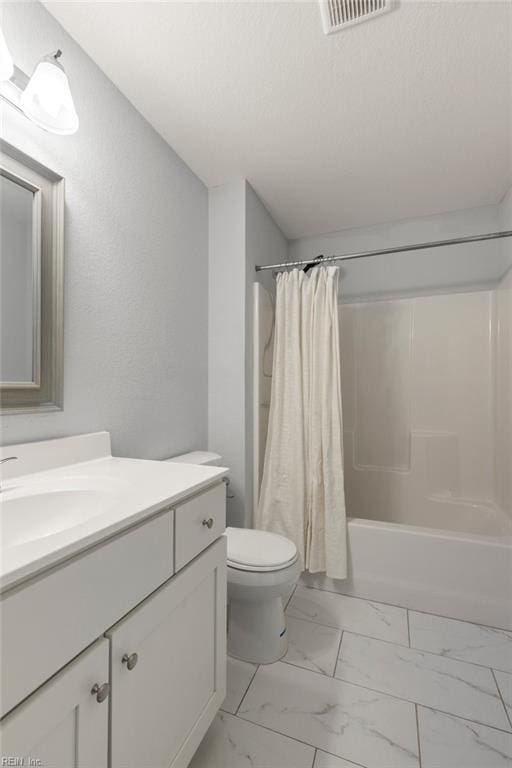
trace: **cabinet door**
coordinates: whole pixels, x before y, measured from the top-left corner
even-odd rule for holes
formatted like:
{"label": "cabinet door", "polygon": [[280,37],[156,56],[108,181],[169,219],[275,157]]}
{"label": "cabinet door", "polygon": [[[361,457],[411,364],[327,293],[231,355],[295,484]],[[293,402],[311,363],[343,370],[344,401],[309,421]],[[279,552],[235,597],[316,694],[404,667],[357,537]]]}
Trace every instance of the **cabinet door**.
{"label": "cabinet door", "polygon": [[140,768],[145,765],[154,768],[183,768],[187,765],[225,697],[226,622],[226,544],[223,536],[107,633],[111,638],[111,768]]}
{"label": "cabinet door", "polygon": [[93,686],[108,683],[109,665],[108,640],[101,639],[18,706],[0,722],[1,765],[38,766],[42,768],[106,768],[108,759],[108,699],[98,702],[95,694],[91,693]]}
{"label": "cabinet door", "polygon": [[[94,547],[21,586],[0,596],[0,614],[2,622],[0,664],[1,690],[0,710],[3,716],[104,633],[105,629],[117,622],[172,575],[172,539],[173,513],[167,510]],[[149,551],[152,557],[144,557]]]}

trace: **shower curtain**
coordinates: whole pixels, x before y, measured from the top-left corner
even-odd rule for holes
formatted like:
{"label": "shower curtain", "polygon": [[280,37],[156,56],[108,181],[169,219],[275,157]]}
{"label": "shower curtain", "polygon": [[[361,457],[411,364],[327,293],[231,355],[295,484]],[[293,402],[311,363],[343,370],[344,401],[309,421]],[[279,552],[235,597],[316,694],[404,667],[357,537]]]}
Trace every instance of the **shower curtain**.
{"label": "shower curtain", "polygon": [[347,577],[346,531],[343,461],[343,441],[338,312],[338,289],[339,271],[337,267],[316,267],[307,274],[297,269],[277,275],[275,343],[269,423],[260,499],[255,517],[256,527],[282,534],[295,542],[305,569],[311,572],[326,572],[329,577],[342,579]]}

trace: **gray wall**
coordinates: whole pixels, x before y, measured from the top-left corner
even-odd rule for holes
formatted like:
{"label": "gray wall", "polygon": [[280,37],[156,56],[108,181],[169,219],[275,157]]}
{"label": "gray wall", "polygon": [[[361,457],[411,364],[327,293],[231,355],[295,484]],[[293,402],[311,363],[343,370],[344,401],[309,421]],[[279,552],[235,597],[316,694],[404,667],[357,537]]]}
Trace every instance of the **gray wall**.
{"label": "gray wall", "polygon": [[[510,258],[506,253],[502,241],[486,242],[406,252],[338,263],[342,272],[342,296],[344,301],[426,294],[445,293],[468,289],[482,289],[494,287],[510,265]],[[328,255],[350,253],[493,232],[499,229],[499,205],[476,208],[360,228],[351,229],[290,241],[288,254],[290,261],[306,259],[319,254]]]}
{"label": "gray wall", "polygon": [[[231,470],[231,479],[234,498],[228,501],[228,521],[230,525],[247,526],[252,522],[253,428],[253,401],[252,327],[253,309],[252,285],[257,276],[254,270],[254,265],[286,261],[287,241],[249,184],[244,181],[236,181],[209,190],[209,236],[210,244],[209,311],[209,425],[208,444],[210,449],[220,453]],[[274,280],[267,274],[263,278],[269,288]]]}
{"label": "gray wall", "polygon": [[208,383],[209,395],[208,424],[208,448],[222,455],[224,464],[230,467],[231,491],[235,496],[227,502],[228,524],[240,526],[244,524],[245,482],[245,426],[244,361],[245,329],[244,324],[245,302],[245,181],[236,181],[209,190],[209,354]]}
{"label": "gray wall", "polygon": [[64,411],[38,415],[14,415],[2,417],[2,442],[15,443],[104,429],[112,432],[114,452],[119,455],[158,458],[207,445],[207,400],[208,204],[206,188],[38,2],[1,4],[3,30],[17,65],[30,73],[39,58],[60,46],[80,119],[80,130],[71,138],[48,134],[2,103],[3,138],[66,178],[65,271],[65,346]]}

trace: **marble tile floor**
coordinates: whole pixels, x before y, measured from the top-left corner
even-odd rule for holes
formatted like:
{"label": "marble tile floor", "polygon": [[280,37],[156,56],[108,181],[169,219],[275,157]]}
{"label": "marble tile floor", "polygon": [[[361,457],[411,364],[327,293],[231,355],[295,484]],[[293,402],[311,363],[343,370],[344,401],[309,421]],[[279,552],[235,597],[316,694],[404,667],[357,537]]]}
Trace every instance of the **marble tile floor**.
{"label": "marble tile floor", "polygon": [[192,768],[399,768],[512,768],[512,632],[445,618],[299,585],[291,596],[287,609],[289,648],[285,657],[275,664],[258,666],[228,657],[227,695],[220,712],[192,760]]}

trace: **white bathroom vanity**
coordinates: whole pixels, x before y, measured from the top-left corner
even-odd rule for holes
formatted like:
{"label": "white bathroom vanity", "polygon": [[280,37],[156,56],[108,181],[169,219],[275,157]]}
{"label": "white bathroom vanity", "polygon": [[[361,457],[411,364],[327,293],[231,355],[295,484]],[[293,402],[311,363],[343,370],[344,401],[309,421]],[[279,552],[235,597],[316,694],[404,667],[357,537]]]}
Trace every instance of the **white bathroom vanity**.
{"label": "white bathroom vanity", "polygon": [[18,458],[4,464],[1,499],[2,549],[1,578],[1,758],[7,764],[50,766],[54,768],[141,768],[182,768],[186,767],[225,697],[226,615],[225,481],[227,469],[111,457],[108,432],[1,448],[1,459],[13,455]]}

